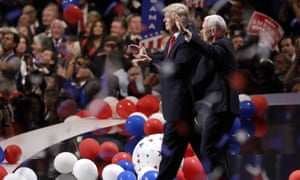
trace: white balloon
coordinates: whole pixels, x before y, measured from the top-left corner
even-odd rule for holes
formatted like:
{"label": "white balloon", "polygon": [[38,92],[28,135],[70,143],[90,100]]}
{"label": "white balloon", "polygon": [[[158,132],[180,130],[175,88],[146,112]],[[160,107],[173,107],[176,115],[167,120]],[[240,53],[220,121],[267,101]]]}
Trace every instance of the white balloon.
{"label": "white balloon", "polygon": [[71,173],[73,169],[73,167],[76,161],[78,160],[76,156],[73,154],[69,152],[62,152],[58,154],[57,154],[54,160],[54,166],[55,170],[59,172],[59,173],[66,174]]}
{"label": "white balloon", "polygon": [[153,114],[148,118],[151,119],[152,118],[160,120],[162,123],[163,124],[165,124],[166,121],[165,118],[164,118],[162,113],[160,112],[158,112]]}
{"label": "white balloon", "polygon": [[54,179],[56,180],[76,180],[76,178],[71,174],[61,174]]}
{"label": "white balloon", "polygon": [[247,101],[251,101],[251,97],[249,95],[245,94],[240,94],[238,95],[239,99],[240,102]]}
{"label": "white balloon", "polygon": [[28,180],[38,180],[38,178],[35,172],[31,169],[27,167],[21,167],[17,169],[14,173],[26,178]]}
{"label": "white balloon", "polygon": [[124,98],[127,99],[131,101],[135,104],[137,104],[138,100],[138,98],[133,96],[128,96]]}
{"label": "white balloon", "polygon": [[147,136],[140,140],[135,147],[132,156],[132,161],[134,165],[134,168],[137,174],[141,172],[144,167],[151,167],[157,170],[159,169],[159,165],[161,160],[161,153],[160,155],[163,136],[163,134],[154,134]]}
{"label": "white balloon", "polygon": [[78,180],[96,180],[98,177],[98,171],[97,167],[94,163],[94,162],[88,159],[81,159],[77,161],[76,161],[73,167],[73,174],[77,179]]}
{"label": "white balloon", "polygon": [[112,110],[112,117],[115,118],[119,118],[121,117],[117,114],[116,109],[117,104],[119,101],[116,97],[110,96],[108,96],[104,98],[104,101],[108,103]]}
{"label": "white balloon", "polygon": [[125,171],[120,165],[116,164],[109,164],[105,166],[102,171],[102,179],[105,180],[117,180],[117,178],[121,172]]}
{"label": "white balloon", "polygon": [[4,180],[28,180],[26,178],[18,174],[12,173],[10,173],[6,175],[3,179]]}

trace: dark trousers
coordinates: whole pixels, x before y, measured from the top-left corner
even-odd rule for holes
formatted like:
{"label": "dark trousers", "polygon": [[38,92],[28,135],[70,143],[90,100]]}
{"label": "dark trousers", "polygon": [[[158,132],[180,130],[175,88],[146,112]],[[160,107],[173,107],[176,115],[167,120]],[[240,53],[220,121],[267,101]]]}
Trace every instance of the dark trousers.
{"label": "dark trousers", "polygon": [[[207,114],[203,115],[202,111],[195,121],[193,120],[186,122],[167,122],[167,125],[164,134],[162,146],[162,158],[159,169],[159,174],[156,180],[173,180],[183,159],[188,143],[190,143],[195,153],[201,161],[204,168],[207,173],[210,180],[221,179],[231,179],[231,174],[230,167],[227,155],[228,147],[228,141],[226,141],[226,136],[228,137],[235,118],[233,114],[227,112],[214,114]],[[219,170],[220,174],[215,172],[215,170]],[[218,177],[214,177],[216,173]]]}

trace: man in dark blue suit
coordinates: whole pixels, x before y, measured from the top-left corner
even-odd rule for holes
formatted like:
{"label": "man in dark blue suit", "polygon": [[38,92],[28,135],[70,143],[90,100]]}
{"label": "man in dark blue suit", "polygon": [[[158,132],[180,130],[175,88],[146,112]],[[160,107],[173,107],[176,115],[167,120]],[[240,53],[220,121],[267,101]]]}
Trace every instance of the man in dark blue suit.
{"label": "man in dark blue suit", "polygon": [[220,15],[210,15],[205,17],[201,32],[202,38],[194,35],[187,30],[179,17],[176,18],[176,24],[179,30],[184,34],[188,42],[194,45],[197,45],[198,49],[203,55],[200,60],[197,66],[197,69],[191,81],[195,104],[195,109],[197,112],[196,124],[198,125],[198,129],[202,136],[201,139],[201,155],[208,160],[209,166],[204,163],[204,167],[210,179],[231,179],[231,173],[227,153],[229,142],[223,139],[229,137],[231,128],[235,118],[239,112],[239,102],[237,93],[231,84],[230,77],[234,74],[237,67],[237,63],[235,59],[233,44],[224,36],[227,28],[225,21]]}
{"label": "man in dark blue suit", "polygon": [[[198,50],[198,44],[189,43],[184,39],[184,34],[179,32],[175,22],[176,14],[180,17],[185,27],[189,28],[189,12],[187,7],[180,3],[174,3],[167,6],[163,9],[164,15],[164,21],[166,29],[170,32],[171,36],[162,54],[155,56],[147,55],[146,51],[141,47],[134,45],[130,45],[127,49],[135,55],[135,59],[131,61],[139,65],[148,64],[155,71],[160,72],[161,78],[161,91],[163,115],[166,120],[166,127],[164,132],[161,155],[162,155],[162,160],[159,167],[159,174],[156,180],[170,180],[174,179],[182,161],[189,142],[200,159],[200,134],[196,132],[194,119],[195,115],[193,99],[193,95],[191,83],[195,68],[201,56]],[[190,29],[195,37],[197,33]]]}

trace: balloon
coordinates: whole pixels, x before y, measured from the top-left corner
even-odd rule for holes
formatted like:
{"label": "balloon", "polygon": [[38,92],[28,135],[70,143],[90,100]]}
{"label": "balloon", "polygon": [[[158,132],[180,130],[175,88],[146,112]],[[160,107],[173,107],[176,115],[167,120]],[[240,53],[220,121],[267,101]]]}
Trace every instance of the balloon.
{"label": "balloon", "polygon": [[4,152],[6,161],[10,164],[14,164],[17,163],[17,162],[20,158],[22,154],[22,150],[18,145],[12,144],[6,147]]}
{"label": "balloon", "polygon": [[123,169],[128,171],[135,172],[134,167],[132,162],[127,160],[120,160],[117,164],[121,166]]}
{"label": "balloon", "polygon": [[144,167],[140,170],[142,171],[137,172],[137,174],[138,180],[141,180],[143,175],[147,172],[150,171],[154,171],[158,170],[152,167]]}
{"label": "balloon", "polygon": [[82,17],[82,13],[78,6],[77,6],[73,4],[69,4],[64,8],[63,12],[63,16],[66,21],[71,24],[75,24],[75,23],[79,22]]}
{"label": "balloon", "polygon": [[239,99],[239,102],[247,101],[251,101],[251,97],[249,95],[245,94],[240,94],[238,95]]}
{"label": "balloon", "polygon": [[150,119],[155,118],[153,119],[158,119],[163,123],[161,124],[165,124],[166,120],[164,118],[162,113],[160,112],[158,112],[153,114],[148,118]]}
{"label": "balloon", "polygon": [[149,116],[154,113],[158,112],[160,108],[160,101],[156,96],[152,95],[147,95],[139,99],[136,105],[136,110],[139,112],[141,112],[148,116]]}
{"label": "balloon", "polygon": [[266,120],[263,119],[263,118],[256,116],[252,119],[252,121],[255,127],[255,130],[254,137],[262,137],[267,133],[268,129],[268,125],[266,121]]}
{"label": "balloon", "polygon": [[142,116],[146,121],[148,118],[144,113],[140,112],[133,112],[135,113],[131,113],[128,117],[130,117],[135,115]]}
{"label": "balloon", "polygon": [[144,174],[142,177],[142,180],[156,180],[156,179],[158,175],[158,171],[156,170],[151,170],[149,171],[148,171],[145,173]]}
{"label": "balloon", "polygon": [[115,118],[119,118],[119,116],[116,111],[116,107],[119,100],[116,98],[112,96],[108,96],[104,98],[104,101],[108,103],[112,111],[112,117]]}
{"label": "balloon", "polygon": [[126,130],[130,135],[135,136],[140,136],[140,137],[145,135],[144,132],[144,125],[146,121],[147,120],[142,117],[142,116],[135,115],[133,116],[129,116],[127,120],[126,119],[125,128]]}
{"label": "balloon", "polygon": [[242,101],[244,102],[240,102],[240,118],[243,119],[249,119],[253,117],[255,112],[255,105],[250,101]]}
{"label": "balloon", "polygon": [[131,171],[126,170],[122,172],[117,176],[117,180],[136,180],[137,178],[135,174]]}
{"label": "balloon", "polygon": [[134,96],[128,96],[124,98],[131,101],[136,105],[138,101],[138,98]]}
{"label": "balloon", "polygon": [[92,138],[85,138],[87,139],[83,139],[79,144],[79,151],[82,158],[86,158],[92,160],[94,160],[99,157],[100,145],[98,141]]}
{"label": "balloon", "polygon": [[131,154],[130,154],[126,152],[119,152],[115,154],[112,159],[112,163],[116,164],[120,161],[123,160],[127,160],[131,162],[132,162],[132,158]]}
{"label": "balloon", "polygon": [[21,167],[17,169],[14,173],[26,178],[28,180],[38,180],[38,178],[35,172],[31,169],[27,167]]}
{"label": "balloon", "polygon": [[69,152],[61,152],[55,156],[54,162],[54,166],[55,170],[62,174],[72,173],[73,167],[76,161],[78,160],[76,156],[73,154]]}
{"label": "balloon", "polygon": [[97,180],[98,178],[98,171],[97,167],[94,162],[88,159],[81,159],[77,161],[76,161],[73,167],[73,171],[72,171],[75,177],[79,180]]}
{"label": "balloon", "polygon": [[3,150],[1,146],[0,149],[0,163],[4,161],[5,157],[4,151]]}
{"label": "balloon", "polygon": [[61,5],[63,10],[64,9],[70,4],[73,4],[77,6],[79,6],[80,5],[79,0],[62,0]]}
{"label": "balloon", "polygon": [[117,105],[116,110],[118,114],[121,118],[126,119],[128,118],[130,114],[134,113],[136,111],[136,107],[134,103],[131,101],[127,99],[123,99],[121,100],[117,103]]}
{"label": "balloon", "polygon": [[144,131],[145,135],[147,135],[159,133],[163,133],[163,125],[161,121],[157,119],[149,119],[145,122],[144,127]]}
{"label": "balloon", "polygon": [[182,168],[179,168],[177,174],[176,173],[176,178],[173,180],[185,180],[184,174]]}
{"label": "balloon", "polygon": [[119,148],[118,147],[114,142],[106,141],[107,142],[103,142],[100,146],[99,152],[99,156],[104,160],[107,161],[111,161],[113,156],[117,153],[119,152]]}
{"label": "balloon", "polygon": [[194,154],[195,156],[194,151],[190,143],[189,143],[187,147],[185,152],[184,157],[194,156]]}
{"label": "balloon", "polygon": [[68,117],[77,113],[78,109],[78,107],[75,101],[70,99],[66,100],[63,100],[65,101],[61,102],[57,108],[57,114],[60,119],[64,120]]}
{"label": "balloon", "polygon": [[237,143],[231,144],[230,142],[229,147],[229,154],[231,155],[235,155],[239,154],[241,147],[241,145]]}
{"label": "balloon", "polygon": [[27,179],[19,174],[11,173],[10,173],[6,175],[3,180],[27,180]]}
{"label": "balloon", "polygon": [[289,175],[289,179],[287,180],[299,180],[300,178],[300,170],[295,170]]}
{"label": "balloon", "polygon": [[253,137],[255,132],[255,128],[254,123],[248,120],[241,120],[241,129],[245,130],[251,138],[252,137]]}
{"label": "balloon", "polygon": [[241,125],[241,123],[240,118],[236,117],[232,126],[230,133],[231,135],[235,134],[239,129],[240,131]]}
{"label": "balloon", "polygon": [[88,110],[91,115],[96,117],[100,119],[104,119],[111,118],[112,116],[112,111],[108,103],[101,99],[95,99],[89,104],[88,109]]}
{"label": "balloon", "polygon": [[82,110],[77,113],[75,114],[78,116],[82,118],[88,117],[91,116],[91,115],[88,110]]}
{"label": "balloon", "polygon": [[229,74],[229,81],[230,85],[235,91],[239,92],[243,92],[245,88],[246,88],[248,83],[247,80],[246,75],[241,71],[235,71]]}
{"label": "balloon", "polygon": [[125,145],[125,151],[129,153],[130,154],[132,154],[136,145],[142,138],[143,137],[131,137],[127,142]]}
{"label": "balloon", "polygon": [[2,180],[8,173],[6,169],[1,165],[0,166],[0,179]]}
{"label": "balloon", "polygon": [[102,179],[105,180],[113,180],[117,179],[117,178],[120,174],[121,172],[125,171],[122,167],[116,164],[110,164],[106,166],[105,166],[102,172]]}
{"label": "balloon", "polygon": [[154,170],[158,170],[161,159],[161,150],[163,134],[153,134],[145,137],[141,140],[139,142],[136,146],[133,152],[132,159],[136,173],[140,173],[143,167],[150,167],[156,169]]}
{"label": "balloon", "polygon": [[264,112],[265,114],[268,108],[268,103],[265,97],[263,96],[255,96],[251,98],[252,103],[254,104],[256,109],[255,112],[255,116],[260,116],[264,115]]}
{"label": "balloon", "polygon": [[197,157],[198,156],[194,156],[190,157],[185,157],[184,160],[182,169],[184,174],[184,176],[186,179],[187,180],[206,180],[206,175],[203,167],[201,163]]}

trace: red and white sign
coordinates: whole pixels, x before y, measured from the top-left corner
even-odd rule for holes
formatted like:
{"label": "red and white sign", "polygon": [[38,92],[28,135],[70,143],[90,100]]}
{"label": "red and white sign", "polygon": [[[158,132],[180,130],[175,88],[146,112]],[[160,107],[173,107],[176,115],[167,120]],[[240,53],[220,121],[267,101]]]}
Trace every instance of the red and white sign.
{"label": "red and white sign", "polygon": [[271,47],[274,48],[280,40],[284,34],[284,32],[282,28],[279,23],[275,21],[275,20],[264,14],[256,11],[254,11],[250,19],[248,24],[247,31],[248,35],[255,35],[260,36],[260,43]]}

